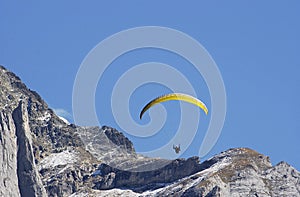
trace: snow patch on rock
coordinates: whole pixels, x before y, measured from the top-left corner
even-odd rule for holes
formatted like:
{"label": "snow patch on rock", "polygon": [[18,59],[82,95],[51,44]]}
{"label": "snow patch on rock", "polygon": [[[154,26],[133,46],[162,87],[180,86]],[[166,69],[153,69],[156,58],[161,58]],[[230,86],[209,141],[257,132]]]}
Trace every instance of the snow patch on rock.
{"label": "snow patch on rock", "polygon": [[[163,195],[173,195],[177,193],[178,191],[182,191],[183,192],[192,187],[199,184],[202,181],[211,175],[217,172],[227,166],[231,164],[231,159],[229,158],[224,158],[223,160],[215,164],[209,168],[192,175],[178,180],[171,184],[165,186],[165,187],[157,189],[156,190],[143,192],[141,196],[160,196],[160,193],[163,193]],[[196,179],[193,177],[197,177]]]}
{"label": "snow patch on rock", "polygon": [[130,197],[139,196],[139,194],[134,192],[130,190],[116,189],[112,189],[110,190],[101,190],[98,192],[97,193],[98,196],[105,197],[117,197],[121,196],[126,197]]}
{"label": "snow patch on rock", "polygon": [[53,153],[47,157],[42,160],[39,164],[38,166],[39,170],[44,169],[52,168],[57,166],[62,165],[72,164],[76,162],[77,160],[77,152],[73,150],[72,151],[68,150],[58,153]]}
{"label": "snow patch on rock", "polygon": [[37,118],[37,120],[45,122],[48,122],[51,118],[51,114],[50,113],[46,111],[43,116]]}
{"label": "snow patch on rock", "polygon": [[70,122],[65,118],[61,116],[58,116],[63,122],[69,125],[70,125]]}

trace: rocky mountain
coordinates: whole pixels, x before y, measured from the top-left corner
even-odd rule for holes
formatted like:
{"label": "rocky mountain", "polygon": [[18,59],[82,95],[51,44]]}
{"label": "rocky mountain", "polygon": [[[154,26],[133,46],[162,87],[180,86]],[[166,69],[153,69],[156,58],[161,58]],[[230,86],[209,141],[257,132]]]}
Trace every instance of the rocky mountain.
{"label": "rocky mountain", "polygon": [[120,132],[108,126],[98,127],[80,127],[66,122],[54,113],[37,93],[27,88],[15,74],[0,66],[0,196],[83,196],[232,196],[300,196],[300,174],[296,169],[284,162],[272,166],[268,157],[246,148],[236,148],[225,151],[201,163],[198,157],[184,159],[168,160],[156,158],[150,158],[137,154],[131,141]]}

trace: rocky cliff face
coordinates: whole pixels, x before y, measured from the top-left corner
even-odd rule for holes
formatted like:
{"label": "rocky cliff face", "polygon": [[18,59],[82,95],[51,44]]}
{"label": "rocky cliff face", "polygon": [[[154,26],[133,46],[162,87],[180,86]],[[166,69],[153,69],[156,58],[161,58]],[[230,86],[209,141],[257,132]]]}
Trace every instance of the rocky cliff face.
{"label": "rocky cliff face", "polygon": [[271,165],[268,157],[249,149],[241,148],[229,150],[199,164],[199,157],[194,157],[187,159],[165,160],[157,158],[150,158],[137,154],[130,140],[117,130],[107,126],[100,127],[79,127],[75,125],[66,123],[54,113],[37,93],[28,89],[15,74],[0,66],[0,196],[118,196],[122,195],[133,196],[300,196],[300,174],[296,169],[283,162],[275,166]]}
{"label": "rocky cliff face", "polygon": [[13,119],[11,113],[6,113],[2,111],[0,113],[0,171],[0,196],[20,196],[18,185],[17,166],[17,142],[16,131]]}
{"label": "rocky cliff face", "polygon": [[[89,191],[89,195],[100,196],[148,196],[188,196],[186,197],[195,196],[215,197],[224,196],[242,197],[247,196],[260,197],[269,196],[292,197],[300,196],[300,173],[295,169],[283,161],[273,167],[271,164],[269,158],[250,149],[246,148],[237,148],[235,149],[231,149],[217,155],[199,165],[199,171],[183,178],[170,182],[161,183],[160,188],[154,187],[150,187],[143,191],[132,190],[130,187],[116,188],[108,190],[97,190]],[[72,196],[79,196],[85,193],[78,192]],[[114,176],[109,176],[116,180],[116,173]]]}
{"label": "rocky cliff face", "polygon": [[41,177],[40,177],[36,167],[35,160],[33,152],[32,144],[31,131],[29,125],[27,106],[25,102],[21,100],[17,108],[13,112],[13,118],[16,130],[15,129],[17,140],[17,171],[19,187],[20,194],[23,196],[46,196],[46,192],[42,184]]}
{"label": "rocky cliff face", "polygon": [[[91,168],[96,168],[99,162],[87,151],[84,148],[82,142],[75,132],[74,125],[68,125],[58,117],[52,111],[36,92],[29,90],[21,81],[17,76],[0,66],[0,139],[1,143],[0,148],[1,152],[0,163],[1,167],[0,172],[0,196],[65,196],[74,193],[80,185],[69,176],[70,172],[66,170],[65,174],[57,172],[67,166],[70,162],[75,173],[79,169],[82,174],[92,172]],[[59,154],[64,156],[60,160],[54,156]],[[64,157],[71,151],[72,158]],[[85,162],[89,164],[85,166],[80,165]]]}

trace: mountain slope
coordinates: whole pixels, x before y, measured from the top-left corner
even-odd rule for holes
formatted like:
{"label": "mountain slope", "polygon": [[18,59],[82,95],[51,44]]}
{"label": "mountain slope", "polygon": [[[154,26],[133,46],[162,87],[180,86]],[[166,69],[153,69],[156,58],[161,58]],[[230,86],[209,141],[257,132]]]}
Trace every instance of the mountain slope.
{"label": "mountain slope", "polygon": [[[102,191],[97,190],[89,191],[89,195],[100,196],[177,196],[254,196],[281,196],[291,197],[294,196],[300,196],[300,173],[295,169],[283,161],[272,167],[269,158],[250,149],[246,148],[237,148],[235,149],[231,149],[217,155],[201,164],[202,169],[198,172],[194,174],[170,183],[162,183],[162,187],[157,189],[145,191],[141,193],[133,192],[132,190],[124,189],[114,189]],[[73,196],[85,196],[85,192],[79,192],[72,195]]]}
{"label": "mountain slope", "polygon": [[166,160],[157,158],[150,158],[137,154],[131,141],[120,132],[108,126],[98,127],[81,127],[66,123],[54,113],[37,93],[28,89],[16,75],[0,66],[0,186],[0,196],[127,196],[275,196],[300,196],[300,175],[298,171],[284,162],[272,167],[268,157],[246,148],[231,149],[217,155],[206,161],[199,163],[198,156],[187,159]]}

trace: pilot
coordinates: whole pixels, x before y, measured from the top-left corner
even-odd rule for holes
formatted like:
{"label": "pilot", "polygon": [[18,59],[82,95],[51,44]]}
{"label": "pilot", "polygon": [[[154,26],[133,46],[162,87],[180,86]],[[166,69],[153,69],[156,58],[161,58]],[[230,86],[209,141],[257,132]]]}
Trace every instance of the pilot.
{"label": "pilot", "polygon": [[174,146],[173,144],[173,148],[177,154],[180,152],[180,143],[178,146]]}

